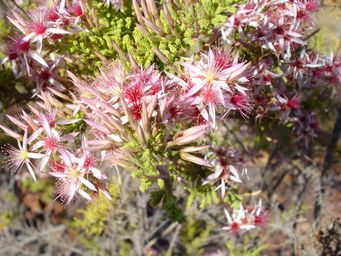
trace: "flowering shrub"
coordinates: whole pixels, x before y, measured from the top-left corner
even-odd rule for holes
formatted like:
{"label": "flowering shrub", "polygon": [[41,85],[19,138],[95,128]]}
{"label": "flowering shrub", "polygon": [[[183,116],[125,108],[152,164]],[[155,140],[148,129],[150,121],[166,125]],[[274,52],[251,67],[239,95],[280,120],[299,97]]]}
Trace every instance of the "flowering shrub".
{"label": "flowering shrub", "polygon": [[[17,129],[0,126],[5,133],[17,141],[18,147],[6,144],[4,151],[9,168],[15,171],[26,169],[34,180],[44,172],[56,178],[57,198],[69,205],[78,195],[90,201],[102,194],[112,200],[106,186],[107,175],[130,175],[140,180],[140,191],[151,193],[151,202],[154,206],[161,204],[171,220],[184,221],[183,203],[174,195],[177,189],[181,189],[189,205],[193,196],[206,200],[212,196],[224,209],[228,224],[223,229],[235,234],[259,227],[265,227],[265,214],[260,200],[256,205],[244,208],[241,203],[242,198],[237,188],[249,179],[247,170],[248,152],[237,152],[231,143],[222,139],[227,121],[254,128],[253,134],[262,138],[285,136],[295,149],[300,150],[310,147],[318,133],[320,109],[310,102],[318,100],[332,108],[338,97],[341,59],[332,55],[328,57],[321,56],[309,49],[308,39],[313,30],[312,13],[318,9],[318,3],[312,0],[274,1],[250,0],[246,3],[232,6],[232,1],[180,1],[156,3],[152,0],[133,1],[83,2],[56,1],[51,4],[41,4],[23,16],[16,9],[7,17],[16,29],[8,41],[1,64],[11,67],[16,78],[23,77],[30,81],[27,86],[32,93],[33,101],[16,116],[6,115]],[[282,134],[266,134],[275,128],[284,129]],[[104,172],[109,168],[113,173]],[[230,215],[231,210],[238,213]]]}

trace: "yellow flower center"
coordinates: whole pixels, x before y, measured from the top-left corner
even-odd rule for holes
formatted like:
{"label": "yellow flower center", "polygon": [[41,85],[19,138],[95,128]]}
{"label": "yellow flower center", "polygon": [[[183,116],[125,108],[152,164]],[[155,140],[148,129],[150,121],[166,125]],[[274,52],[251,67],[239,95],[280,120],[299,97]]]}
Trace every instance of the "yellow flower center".
{"label": "yellow flower center", "polygon": [[20,159],[24,160],[28,159],[28,152],[26,151],[21,151],[20,154]]}
{"label": "yellow flower center", "polygon": [[80,175],[80,174],[79,170],[72,168],[70,171],[70,178],[73,179],[78,179]]}
{"label": "yellow flower center", "polygon": [[215,74],[213,72],[209,72],[206,76],[206,80],[209,82],[211,82],[215,80]]}

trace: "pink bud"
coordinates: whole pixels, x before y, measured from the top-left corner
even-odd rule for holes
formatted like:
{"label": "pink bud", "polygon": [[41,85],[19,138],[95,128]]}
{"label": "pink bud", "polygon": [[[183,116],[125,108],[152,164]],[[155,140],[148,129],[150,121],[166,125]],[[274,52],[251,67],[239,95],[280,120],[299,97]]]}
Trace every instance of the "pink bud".
{"label": "pink bud", "polygon": [[74,16],[79,17],[83,15],[83,13],[84,15],[83,10],[80,4],[75,4],[71,6],[68,9],[68,11],[74,15]]}
{"label": "pink bud", "polygon": [[53,9],[52,9],[48,11],[46,15],[46,18],[50,21],[54,21],[58,20],[60,16],[59,15],[57,11]]}

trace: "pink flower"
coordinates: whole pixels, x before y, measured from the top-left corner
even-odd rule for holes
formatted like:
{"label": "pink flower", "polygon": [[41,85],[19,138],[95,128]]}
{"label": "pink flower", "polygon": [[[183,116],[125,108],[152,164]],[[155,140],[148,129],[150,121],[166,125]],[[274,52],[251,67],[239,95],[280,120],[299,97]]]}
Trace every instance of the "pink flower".
{"label": "pink flower", "polygon": [[79,158],[67,151],[61,151],[61,159],[63,163],[63,168],[55,169],[49,174],[59,179],[57,192],[58,194],[58,198],[62,198],[60,199],[67,204],[69,204],[77,193],[78,193],[86,199],[91,200],[91,198],[88,194],[84,189],[92,191],[97,191],[97,190],[93,183],[92,183],[84,177],[88,173],[84,167],[85,157]]}
{"label": "pink flower", "polygon": [[58,75],[58,69],[61,63],[61,58],[57,58],[56,60],[49,62],[49,66],[48,68],[44,67],[34,67],[32,74],[32,78],[37,84],[36,91],[36,95],[40,93],[42,91],[46,92],[49,88],[53,88],[58,91],[63,92],[61,91],[65,91],[64,85],[58,80],[62,80],[61,79]]}
{"label": "pink flower", "polygon": [[215,171],[211,174],[204,180],[203,185],[208,184],[217,185],[215,190],[220,190],[222,199],[224,198],[226,191],[229,186],[235,182],[240,183],[242,182],[240,175],[238,171],[235,166],[238,166],[242,168],[242,174],[246,174],[246,170],[242,163],[242,160],[237,153],[224,147],[218,147],[213,154],[214,159],[215,160],[211,161],[211,165],[215,167]]}
{"label": "pink flower", "polygon": [[[198,110],[203,119],[210,124],[212,129],[215,129],[216,125],[216,115],[221,114],[221,110],[234,108],[234,106],[225,102],[227,98],[236,93],[246,96],[246,92],[251,81],[247,69],[248,65],[244,63],[238,63],[238,55],[232,60],[230,56],[218,49],[214,50],[209,49],[207,56],[203,55],[201,60],[192,64],[188,63],[182,63],[187,73],[186,81],[173,75],[167,74],[171,77],[173,82],[179,85],[183,88],[185,97],[189,98],[193,98],[193,104]],[[244,99],[244,105],[240,104],[243,113],[247,112],[249,109]]]}
{"label": "pink flower", "polygon": [[194,101],[198,109],[205,120],[212,125],[212,128],[215,128],[216,124],[216,109],[221,106],[225,107],[225,101],[223,93],[220,89],[220,88],[215,87],[212,85],[208,86],[207,86],[200,91]]}
{"label": "pink flower", "polygon": [[317,11],[319,6],[318,7],[318,2],[315,0],[308,0],[305,5],[305,7],[308,11],[313,12]]}
{"label": "pink flower", "polygon": [[231,231],[231,233],[235,235],[239,233],[241,234],[248,231],[253,229],[257,227],[253,224],[250,224],[245,213],[245,211],[242,204],[240,204],[240,209],[239,207],[238,213],[235,213],[231,216],[228,211],[228,210],[224,208],[224,212],[228,223],[228,225],[222,228],[224,230]]}
{"label": "pink flower", "polygon": [[187,97],[178,90],[173,89],[169,96],[161,98],[160,101],[160,111],[162,114],[162,119],[164,123],[170,123],[182,120],[185,118],[190,120],[194,119],[193,116],[195,116],[197,112],[197,110],[193,103],[194,99],[191,97]]}
{"label": "pink flower", "polygon": [[[189,75],[194,85],[187,94],[190,96],[195,94],[205,86],[211,86],[219,90],[223,90],[229,92],[236,90],[244,94],[247,88],[241,86],[237,83],[248,83],[248,79],[246,77],[246,70],[248,65],[244,63],[237,63],[238,59],[231,60],[229,56],[218,50],[214,51],[210,49],[207,56],[203,55],[201,61],[194,64],[186,63],[182,63],[186,71]],[[232,83],[235,86],[231,86]],[[221,94],[223,92],[218,92]]]}
{"label": "pink flower", "polygon": [[203,183],[203,185],[211,183],[211,184],[215,184],[217,183],[218,185],[215,190],[220,190],[221,194],[221,197],[224,198],[227,189],[229,185],[230,185],[234,182],[241,183],[242,181],[239,174],[237,170],[234,166],[230,165],[227,167],[223,167],[218,165],[217,167],[216,165],[215,171],[214,173],[209,175]]}
{"label": "pink flower", "polygon": [[16,27],[25,35],[23,40],[26,41],[30,40],[36,43],[36,48],[38,53],[40,53],[42,49],[43,39],[47,37],[51,34],[68,34],[71,33],[59,27],[59,24],[56,22],[46,20],[46,16],[45,9],[37,9],[29,13],[27,18],[21,17],[16,11],[12,10],[12,17],[8,17],[11,23]]}
{"label": "pink flower", "polygon": [[87,139],[84,137],[83,136],[82,143],[82,148],[81,159],[84,159],[83,167],[86,171],[88,173],[92,173],[92,174],[95,178],[99,180],[104,180],[108,178],[97,168],[99,159],[96,157],[95,153],[93,153],[89,151],[89,147]]}
{"label": "pink flower", "polygon": [[[34,133],[34,137],[37,138],[40,136],[40,140],[35,143],[32,147],[33,150],[37,150],[41,149],[42,152],[44,152],[44,156],[41,160],[39,164],[39,170],[43,170],[46,166],[52,155],[54,155],[57,151],[60,152],[64,150],[62,143],[74,138],[78,134],[70,133],[63,136],[60,136],[59,132],[54,128],[50,127],[55,125],[54,120],[49,122],[46,116],[42,116],[42,128],[40,128]],[[43,132],[46,134],[42,136],[40,134]]]}
{"label": "pink flower", "polygon": [[295,95],[290,99],[289,100],[286,96],[282,96],[278,94],[277,97],[278,103],[279,104],[271,108],[272,111],[280,111],[281,113],[281,123],[285,123],[288,119],[292,111],[298,112],[300,109],[299,110],[300,105],[299,103],[299,99],[297,95]]}
{"label": "pink flower", "polygon": [[226,106],[228,112],[231,110],[238,110],[243,117],[246,117],[251,113],[252,109],[250,102],[250,99],[248,95],[238,94],[234,95],[230,96],[232,97],[228,97],[228,100]]}
{"label": "pink flower", "polygon": [[142,104],[148,102],[148,97],[156,95],[159,97],[165,92],[164,83],[163,79],[161,79],[161,74],[154,69],[154,65],[145,70],[137,70],[131,75],[127,77],[128,82],[124,83],[122,87],[122,96],[136,122],[141,119]]}
{"label": "pink flower", "polygon": [[36,180],[34,169],[35,169],[30,159],[40,159],[44,157],[44,154],[35,153],[33,152],[29,152],[28,147],[27,140],[28,142],[27,134],[27,130],[26,128],[24,134],[23,138],[22,143],[18,140],[17,141],[19,149],[17,149],[11,145],[7,144],[4,148],[4,153],[6,158],[6,162],[9,168],[13,170],[14,171],[21,170],[24,165],[26,166],[30,174],[34,180],[35,182]]}
{"label": "pink flower", "polygon": [[262,201],[260,198],[256,206],[251,211],[249,210],[250,215],[254,216],[253,217],[253,221],[254,225],[259,227],[264,228],[266,225],[266,213],[263,211],[262,206]]}
{"label": "pink flower", "polygon": [[58,10],[57,8],[50,8],[45,11],[45,17],[47,20],[48,21],[56,22],[61,16],[61,15]]}
{"label": "pink flower", "polygon": [[7,48],[7,56],[1,60],[1,65],[8,61],[11,61],[12,65],[13,72],[17,78],[18,77],[23,74],[30,75],[32,67],[31,63],[31,59],[38,63],[45,68],[48,68],[48,64],[46,62],[42,57],[37,51],[31,49],[31,40],[20,37],[16,38],[12,38],[8,43]]}
{"label": "pink flower", "polygon": [[[222,28],[222,33],[223,39],[227,44],[234,44],[236,48],[241,46],[246,48],[255,49],[254,47],[259,47],[259,52],[264,52],[264,49],[274,54],[279,55],[285,58],[290,58],[295,52],[298,46],[306,45],[304,38],[306,31],[313,27],[311,16],[311,12],[317,8],[316,1],[258,1],[250,0],[245,4],[239,5],[236,13],[229,18],[227,22]],[[232,37],[237,33],[237,37]]]}

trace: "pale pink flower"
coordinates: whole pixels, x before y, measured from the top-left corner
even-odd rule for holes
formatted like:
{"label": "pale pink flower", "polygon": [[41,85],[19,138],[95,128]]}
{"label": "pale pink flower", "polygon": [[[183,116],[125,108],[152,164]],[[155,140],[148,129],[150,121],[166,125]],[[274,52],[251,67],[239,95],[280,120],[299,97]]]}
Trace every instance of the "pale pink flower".
{"label": "pale pink flower", "polygon": [[[317,5],[315,1],[262,1],[250,0],[245,4],[238,5],[236,13],[229,18],[226,24],[222,25],[222,36],[224,41],[229,44],[233,44],[237,47],[241,46],[246,48],[255,46],[260,47],[259,51],[262,52],[266,49],[274,54],[283,56],[285,58],[290,58],[294,53],[298,47],[306,45],[305,39],[306,31],[309,31],[313,26],[311,17],[311,13],[316,10]],[[237,40],[233,35],[238,34]]]}
{"label": "pale pink flower", "polygon": [[86,157],[84,154],[81,158],[77,158],[76,156],[65,150],[66,151],[62,150],[60,154],[62,162],[62,167],[59,162],[59,168],[53,170],[50,174],[58,179],[58,191],[57,189],[58,196],[61,200],[67,204],[69,204],[77,193],[78,193],[83,197],[89,200],[92,200],[88,193],[84,189],[92,191],[97,191],[97,190],[93,183],[92,183],[84,177],[88,173],[84,167]]}
{"label": "pale pink flower", "polygon": [[[219,147],[212,153],[212,157],[208,157],[214,159],[209,163],[215,167],[214,173],[211,174],[204,180],[203,185],[210,184],[216,186],[215,190],[220,190],[222,199],[224,198],[227,189],[234,183],[242,183],[241,176],[246,173],[246,168],[242,165],[242,160],[238,154],[234,150],[229,150],[224,147]],[[241,175],[235,166],[239,166],[242,170]]]}
{"label": "pale pink flower", "polygon": [[20,77],[22,75],[30,75],[32,67],[30,63],[31,63],[31,59],[40,64],[43,68],[48,68],[48,65],[41,55],[36,51],[31,49],[32,42],[29,40],[21,37],[17,37],[11,39],[7,44],[7,56],[0,61],[1,65],[8,61],[10,61],[12,65],[12,70],[16,77]]}
{"label": "pale pink flower", "polygon": [[224,212],[227,220],[228,225],[221,229],[229,231],[233,234],[241,234],[253,229],[257,227],[253,224],[250,224],[245,213],[244,207],[241,203],[238,212],[234,212],[232,216],[230,214],[226,208],[224,208]]}
{"label": "pale pink flower", "polygon": [[44,154],[35,153],[28,150],[28,146],[27,141],[28,141],[27,134],[27,129],[25,129],[25,130],[22,142],[21,142],[17,139],[18,147],[20,149],[17,149],[11,145],[7,144],[4,148],[4,152],[6,160],[8,167],[14,171],[20,171],[24,165],[26,166],[30,174],[34,180],[36,182],[36,178],[34,170],[35,168],[32,163],[30,159],[40,159],[44,157]]}
{"label": "pale pink flower", "polygon": [[174,144],[179,146],[189,144],[195,142],[204,135],[207,131],[208,125],[198,125],[185,130],[181,131],[176,134],[175,133],[174,140],[169,144]]}
{"label": "pale pink flower", "polygon": [[298,111],[300,107],[299,100],[298,96],[296,95],[289,99],[285,96],[282,96],[278,94],[277,97],[278,105],[275,106],[270,109],[274,111],[279,111],[281,114],[281,123],[285,123],[288,119],[292,111]]}
{"label": "pale pink flower", "polygon": [[84,159],[83,168],[85,169],[87,173],[92,173],[92,174],[95,178],[99,180],[103,180],[107,179],[107,176],[103,174],[102,173],[97,167],[98,167],[98,164],[99,160],[95,154],[95,153],[89,151],[89,147],[87,139],[86,140],[85,135],[82,140],[82,146],[81,159],[85,158]]}
{"label": "pale pink flower", "polygon": [[[226,54],[218,50],[214,51],[210,49],[207,56],[203,54],[203,57],[200,62],[192,64],[184,62],[182,64],[190,77],[194,85],[188,92],[188,96],[194,95],[201,90],[205,86],[212,86],[217,90],[221,90],[226,91],[231,93],[236,90],[244,94],[247,89],[239,84],[244,84],[249,82],[246,76],[246,73],[248,65],[244,63],[238,63],[238,56],[233,60]],[[224,92],[219,92],[220,95]]]}
{"label": "pale pink flower", "polygon": [[60,81],[61,79],[58,74],[58,69],[61,63],[61,59],[60,57],[58,58],[48,62],[49,66],[47,67],[37,67],[33,66],[32,79],[37,82],[37,86],[35,90],[35,94],[37,95],[42,91],[46,92],[49,88],[53,88],[58,91],[63,92],[61,91],[65,91],[65,87],[64,86]]}
{"label": "pale pink flower", "polygon": [[[35,138],[39,136],[40,140],[35,143],[32,147],[33,150],[41,150],[45,156],[41,160],[39,164],[39,170],[43,170],[46,166],[50,158],[54,154],[58,151],[62,151],[64,148],[62,143],[70,140],[74,138],[78,133],[71,133],[61,136],[56,129],[51,127],[55,125],[55,123],[48,120],[46,116],[42,116],[42,128],[38,129],[35,134]],[[39,135],[44,132],[43,136]]]}
{"label": "pale pink flower", "polygon": [[257,204],[251,212],[250,214],[254,217],[253,220],[253,224],[259,227],[264,228],[266,225],[266,219],[267,217],[265,212],[263,211],[262,206],[262,201],[260,198]]}
{"label": "pale pink flower", "polygon": [[252,111],[252,107],[250,101],[251,101],[249,96],[248,95],[240,94],[236,94],[227,98],[226,106],[227,112],[226,114],[228,114],[231,110],[235,110],[239,111],[242,116],[246,118],[248,117],[248,116]]}
{"label": "pale pink flower", "polygon": [[77,17],[80,17],[84,15],[84,7],[82,1],[74,1],[74,2],[68,9],[67,8],[68,12]]}
{"label": "pale pink flower", "polygon": [[236,182],[238,183],[242,183],[242,181],[239,174],[237,169],[233,166],[232,165],[226,166],[221,166],[217,165],[215,168],[215,172],[207,177],[203,183],[203,185],[208,184],[217,185],[215,189],[216,190],[220,190],[221,194],[221,197],[224,198],[227,188],[232,184]]}
{"label": "pale pink flower", "polygon": [[45,8],[44,10],[42,7],[28,13],[28,18],[24,18],[20,16],[21,15],[12,9],[12,16],[8,18],[13,25],[22,32],[25,36],[23,40],[26,41],[31,40],[31,42],[35,42],[37,51],[39,53],[41,52],[43,44],[43,39],[47,37],[52,34],[59,34],[63,35],[71,33],[59,27],[58,23],[52,21],[48,21],[46,18]]}

